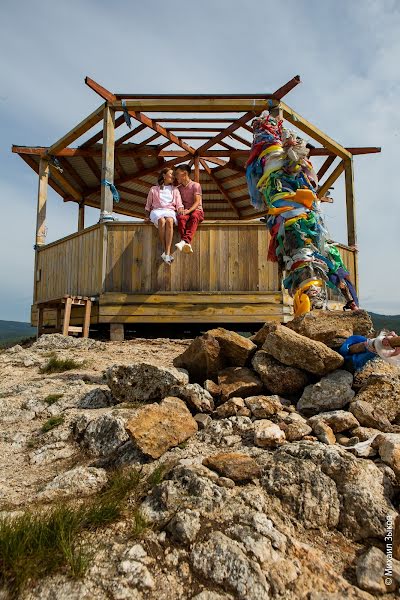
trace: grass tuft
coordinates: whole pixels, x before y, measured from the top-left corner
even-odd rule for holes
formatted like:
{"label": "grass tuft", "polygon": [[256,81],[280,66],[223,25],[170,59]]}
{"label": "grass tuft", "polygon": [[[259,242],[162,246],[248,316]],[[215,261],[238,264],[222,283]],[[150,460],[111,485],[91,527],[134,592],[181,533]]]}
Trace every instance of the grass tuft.
{"label": "grass tuft", "polygon": [[50,406],[51,405],[58,401],[59,399],[63,397],[63,394],[49,394],[49,395],[45,397],[43,401],[48,405]]}
{"label": "grass tuft", "polygon": [[82,368],[83,364],[72,359],[60,359],[53,353],[48,360],[40,369],[40,373],[45,374],[58,373],[70,370]]}
{"label": "grass tuft", "polygon": [[64,416],[54,416],[50,418],[42,425],[41,429],[41,433],[46,433],[57,427],[63,423],[64,421]]}
{"label": "grass tuft", "polygon": [[134,539],[138,539],[143,535],[144,531],[149,528],[149,524],[139,509],[136,509],[133,514],[133,523],[132,527],[131,534]]}
{"label": "grass tuft", "polygon": [[[107,486],[99,495],[78,506],[68,505],[57,506],[49,511],[27,512],[15,518],[0,518],[0,586],[5,586],[13,598],[17,598],[28,581],[38,581],[44,577],[59,571],[65,571],[73,577],[78,578],[83,576],[90,561],[90,554],[81,541],[81,534],[86,530],[96,530],[113,522],[122,516],[126,497],[138,488],[141,481],[140,472],[130,470],[116,472],[111,476]],[[135,530],[139,536],[148,525],[142,517],[135,516]],[[140,513],[136,510],[135,515]]]}

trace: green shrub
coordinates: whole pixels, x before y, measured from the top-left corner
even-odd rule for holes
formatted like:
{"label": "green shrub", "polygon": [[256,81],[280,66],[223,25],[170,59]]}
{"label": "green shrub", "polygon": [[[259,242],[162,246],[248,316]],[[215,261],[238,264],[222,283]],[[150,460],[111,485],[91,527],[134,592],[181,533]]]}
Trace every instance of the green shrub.
{"label": "green shrub", "polygon": [[51,405],[58,401],[59,399],[63,397],[63,394],[50,394],[44,398],[44,402],[50,406]]}
{"label": "green shrub", "polygon": [[52,354],[49,359],[40,369],[40,373],[45,374],[57,373],[64,372],[70,370],[82,368],[83,364],[72,359],[60,359],[54,354]]}
{"label": "green shrub", "polygon": [[54,416],[50,418],[42,425],[41,430],[42,433],[46,433],[58,426],[62,424],[64,421],[64,416]]}

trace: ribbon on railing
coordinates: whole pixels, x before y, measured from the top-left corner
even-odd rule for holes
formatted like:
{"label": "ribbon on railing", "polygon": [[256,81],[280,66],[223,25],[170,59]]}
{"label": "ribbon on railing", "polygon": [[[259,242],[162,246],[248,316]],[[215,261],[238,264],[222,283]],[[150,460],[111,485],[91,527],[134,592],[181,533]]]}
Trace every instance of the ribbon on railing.
{"label": "ribbon on railing", "polygon": [[121,103],[122,105],[124,118],[127,125],[131,130],[132,125],[131,122],[131,118],[128,112],[126,105],[126,101],[124,100],[123,99]]}
{"label": "ribbon on railing", "polygon": [[120,195],[117,189],[114,184],[109,181],[105,179],[101,181],[101,184],[109,187],[111,191],[113,198],[114,202],[118,203],[120,200]]}

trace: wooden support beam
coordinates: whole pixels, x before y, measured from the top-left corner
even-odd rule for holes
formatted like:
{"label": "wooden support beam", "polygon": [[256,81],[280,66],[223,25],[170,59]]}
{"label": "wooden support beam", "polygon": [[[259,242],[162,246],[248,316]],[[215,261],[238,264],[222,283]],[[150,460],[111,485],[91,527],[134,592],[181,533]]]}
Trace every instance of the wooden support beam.
{"label": "wooden support beam", "polygon": [[255,110],[248,111],[243,116],[236,120],[230,125],[199,148],[198,149],[198,154],[202,155],[212,146],[218,143],[226,137],[230,135],[235,131],[241,127],[245,123],[246,123],[257,114]]}
{"label": "wooden support beam", "polygon": [[37,203],[37,209],[36,232],[35,243],[37,247],[45,244],[46,232],[46,213],[47,199],[49,175],[49,164],[48,160],[41,158],[39,166],[38,194]]}
{"label": "wooden support beam", "polygon": [[200,159],[201,164],[209,176],[217,186],[220,192],[230,206],[240,219],[240,212],[234,203],[225,189],[220,183],[217,178],[213,173],[212,170],[203,159]]}
{"label": "wooden support beam", "polygon": [[199,159],[198,155],[195,155],[194,160],[194,181],[198,183],[199,183],[200,179],[199,163]]}
{"label": "wooden support beam", "polygon": [[[111,183],[114,183],[114,153],[115,131],[114,125],[115,123],[115,111],[107,104],[104,110],[103,143],[103,150],[102,161],[101,180],[107,180]],[[113,213],[113,197],[110,187],[106,185],[101,185],[101,212]]]}
{"label": "wooden support beam", "polygon": [[[39,173],[39,165],[31,156],[27,155],[21,155],[21,157],[38,175]],[[48,185],[57,193],[63,198],[67,196],[63,190],[56,184],[57,183],[50,178],[48,180]]]}
{"label": "wooden support beam", "polygon": [[82,231],[85,227],[85,205],[83,201],[79,204],[78,213],[78,231]]}
{"label": "wooden support beam", "polygon": [[352,158],[348,160],[344,161],[345,179],[346,201],[347,224],[348,236],[348,245],[352,246],[357,244],[356,225],[355,203],[354,194],[354,184],[353,163]]}
{"label": "wooden support beam", "polygon": [[228,122],[230,123],[235,119],[231,118],[160,118],[155,120],[160,123],[224,123]]}
{"label": "wooden support beam", "polygon": [[[151,112],[187,112],[191,113],[200,112],[204,112],[208,113],[213,112],[239,112],[250,111],[260,113],[264,110],[269,108],[269,102],[275,102],[275,100],[268,101],[266,98],[230,99],[207,98],[203,99],[198,97],[192,100],[180,99],[142,99],[126,100],[126,106],[128,111]],[[117,101],[112,104],[116,110],[122,110],[123,108],[121,101]]]}
{"label": "wooden support beam", "polygon": [[248,147],[251,147],[252,143],[247,140],[239,136],[235,133],[231,133],[230,136],[231,137],[237,141]]}
{"label": "wooden support beam", "polygon": [[301,76],[297,75],[296,76],[274,92],[273,96],[276,100],[280,100],[295,87],[301,82],[300,77]]}
{"label": "wooden support beam", "polygon": [[283,112],[283,117],[299,129],[320,143],[326,148],[330,150],[335,154],[343,159],[351,158],[351,153],[331,138],[309,122],[284,103],[282,102],[281,104]]}
{"label": "wooden support beam", "polygon": [[344,169],[344,161],[341,161],[334,170],[324,183],[319,187],[317,193],[318,197],[323,197],[329,189],[338,178],[340,176]]}
{"label": "wooden support beam", "polygon": [[181,140],[180,138],[169,131],[160,125],[155,121],[147,116],[138,111],[128,110],[129,114],[138,121],[142,123],[167,139],[171,142],[175,143],[186,151],[190,154],[195,154],[195,149]]}
{"label": "wooden support beam", "polygon": [[59,151],[68,146],[82,135],[102,119],[104,110],[104,104],[103,104],[66,134],[51,146],[47,149],[46,156],[56,155]]}
{"label": "wooden support beam", "polygon": [[146,129],[146,125],[142,124],[139,125],[139,126],[123,135],[115,141],[115,146],[118,146],[122,144],[126,141],[142,131],[142,130]]}
{"label": "wooden support beam", "polygon": [[55,166],[49,163],[50,168],[50,172],[51,178],[55,180],[58,186],[65,190],[65,192],[77,201],[81,201],[82,197],[82,191],[75,188]]}
{"label": "wooden support beam", "polygon": [[324,162],[320,168],[317,174],[318,180],[319,181],[328,170],[335,160],[337,156],[329,156]]}
{"label": "wooden support beam", "polygon": [[[90,146],[101,140],[103,136],[103,129],[102,129],[94,135],[85,142],[79,146],[81,148],[85,148]],[[115,121],[115,128],[117,128],[122,125],[125,121],[124,115],[120,115]]]}

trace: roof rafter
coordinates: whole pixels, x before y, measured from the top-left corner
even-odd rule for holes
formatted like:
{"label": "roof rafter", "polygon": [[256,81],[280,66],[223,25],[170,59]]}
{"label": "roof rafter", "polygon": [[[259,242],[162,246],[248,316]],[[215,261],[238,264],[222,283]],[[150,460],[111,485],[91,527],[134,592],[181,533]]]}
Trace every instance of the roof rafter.
{"label": "roof rafter", "polygon": [[230,197],[226,190],[220,183],[217,178],[213,173],[211,169],[203,159],[199,159],[202,165],[211,179],[212,179],[217,186],[220,192],[226,200],[238,217],[240,218],[240,211],[235,205],[233,201]]}

